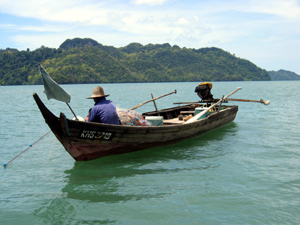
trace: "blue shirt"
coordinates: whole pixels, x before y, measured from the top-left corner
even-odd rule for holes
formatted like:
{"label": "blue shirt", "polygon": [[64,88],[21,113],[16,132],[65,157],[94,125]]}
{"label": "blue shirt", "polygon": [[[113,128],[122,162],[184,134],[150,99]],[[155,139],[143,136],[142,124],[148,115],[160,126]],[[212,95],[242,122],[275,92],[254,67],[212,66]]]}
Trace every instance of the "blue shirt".
{"label": "blue shirt", "polygon": [[90,111],[88,121],[91,122],[97,122],[102,123],[119,125],[119,118],[117,114],[116,108],[113,102],[109,100],[105,100],[107,99],[104,97],[103,97],[98,100]]}

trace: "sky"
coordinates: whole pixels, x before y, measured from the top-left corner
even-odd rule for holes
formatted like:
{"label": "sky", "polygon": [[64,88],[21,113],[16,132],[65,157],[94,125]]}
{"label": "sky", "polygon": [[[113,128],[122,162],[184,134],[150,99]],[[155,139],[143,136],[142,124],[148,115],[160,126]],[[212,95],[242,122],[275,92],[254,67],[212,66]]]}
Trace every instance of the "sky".
{"label": "sky", "polygon": [[0,49],[13,48],[20,50],[34,50],[43,46],[57,48],[67,39],[80,38],[91,38],[104,45],[118,47],[123,47],[131,43],[136,42],[144,45],[168,43],[182,47],[198,49],[208,47],[215,47],[220,48],[240,58],[249,60],[261,68],[269,71],[283,69],[300,74],[300,0],[25,0],[0,0]]}

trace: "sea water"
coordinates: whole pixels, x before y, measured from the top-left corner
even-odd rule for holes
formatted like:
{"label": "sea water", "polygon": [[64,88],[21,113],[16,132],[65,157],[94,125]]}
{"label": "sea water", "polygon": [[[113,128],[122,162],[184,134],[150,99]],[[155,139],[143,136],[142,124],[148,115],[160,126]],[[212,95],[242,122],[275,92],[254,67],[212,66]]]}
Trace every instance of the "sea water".
{"label": "sea water", "polygon": [[[43,92],[43,86],[0,86],[0,140],[1,146],[0,163],[7,163],[23,151],[27,150],[5,167],[0,168],[0,224],[167,224],[300,224],[300,101],[300,81],[285,81],[281,82],[214,82],[212,92],[215,98],[220,98],[239,87],[243,88],[231,97],[258,100],[262,98],[271,102],[268,106],[259,103],[229,102],[240,107],[235,121],[226,126],[199,137],[165,147],[160,147],[122,155],[110,156],[86,162],[76,162],[64,149],[51,132],[41,139],[49,130],[31,95],[36,92],[52,112],[57,115],[63,111],[69,119],[75,117],[65,103],[47,99]],[[177,93],[155,101],[159,109],[176,106],[173,102],[196,101],[200,100],[194,92],[197,82],[187,82],[180,83],[100,84],[109,98],[120,108],[129,108],[151,99],[151,93],[156,97],[177,90]],[[72,97],[70,105],[77,115],[85,117],[94,101],[85,99],[92,94],[93,87],[99,84],[86,84],[84,85],[61,85]],[[151,102],[135,110],[139,113],[156,110]]]}

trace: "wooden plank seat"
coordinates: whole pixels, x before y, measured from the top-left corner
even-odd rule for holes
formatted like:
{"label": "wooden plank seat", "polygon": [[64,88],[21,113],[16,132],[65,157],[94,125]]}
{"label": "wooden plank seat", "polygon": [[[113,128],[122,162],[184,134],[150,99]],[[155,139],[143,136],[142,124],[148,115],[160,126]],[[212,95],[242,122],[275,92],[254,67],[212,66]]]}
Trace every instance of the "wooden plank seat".
{"label": "wooden plank seat", "polygon": [[194,114],[196,112],[194,111],[180,111],[181,116],[182,115],[189,114]]}
{"label": "wooden plank seat", "polygon": [[166,125],[174,125],[183,124],[184,122],[184,120],[179,120],[178,118],[174,118],[172,119],[167,119],[163,120],[163,124]]}

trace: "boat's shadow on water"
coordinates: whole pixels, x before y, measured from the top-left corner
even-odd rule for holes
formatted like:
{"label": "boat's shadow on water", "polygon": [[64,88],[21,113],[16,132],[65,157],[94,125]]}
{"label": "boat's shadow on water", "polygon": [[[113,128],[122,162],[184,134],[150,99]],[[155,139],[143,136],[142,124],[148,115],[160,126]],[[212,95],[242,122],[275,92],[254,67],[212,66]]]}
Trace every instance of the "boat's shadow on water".
{"label": "boat's shadow on water", "polygon": [[[137,201],[150,198],[162,198],[170,193],[164,188],[164,177],[168,174],[191,172],[213,169],[219,166],[218,158],[227,154],[227,149],[220,148],[221,142],[224,147],[223,142],[235,135],[238,129],[237,125],[233,122],[224,127],[206,134],[200,137],[184,141],[173,145],[150,149],[132,153],[120,155],[104,157],[99,159],[85,162],[75,162],[73,168],[65,171],[66,181],[66,185],[62,190],[62,197],[56,198],[51,200],[35,211],[35,215],[39,217],[43,222],[64,221],[76,218],[77,210],[75,201],[83,201],[92,204],[110,204],[131,201]],[[104,224],[117,222],[105,219],[103,220],[92,220],[92,222]],[[157,189],[157,191],[146,191],[147,188],[153,190]],[[91,223],[90,221],[79,221]]]}

